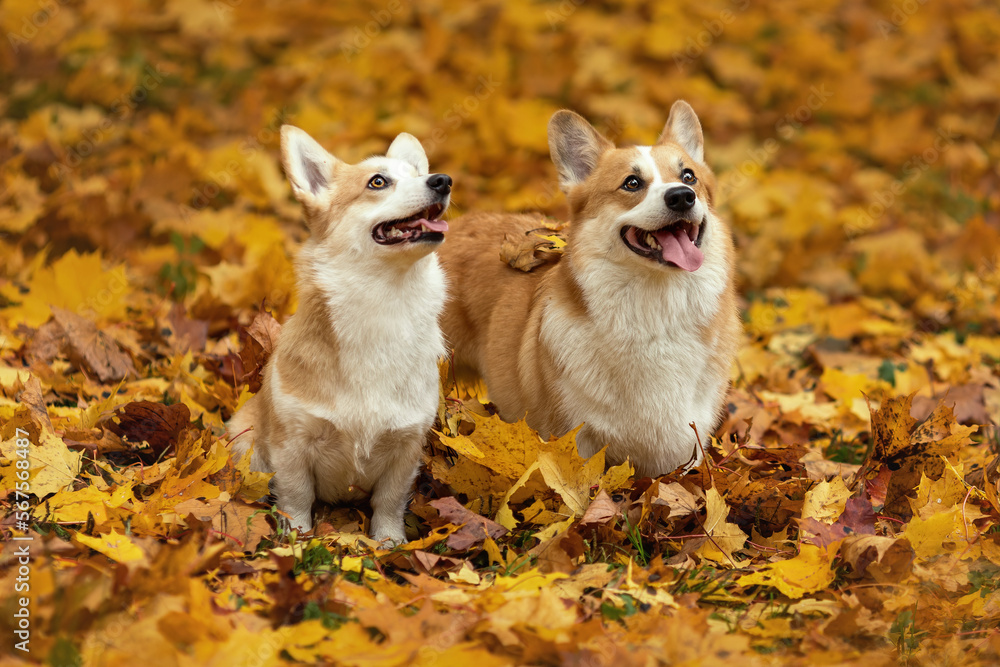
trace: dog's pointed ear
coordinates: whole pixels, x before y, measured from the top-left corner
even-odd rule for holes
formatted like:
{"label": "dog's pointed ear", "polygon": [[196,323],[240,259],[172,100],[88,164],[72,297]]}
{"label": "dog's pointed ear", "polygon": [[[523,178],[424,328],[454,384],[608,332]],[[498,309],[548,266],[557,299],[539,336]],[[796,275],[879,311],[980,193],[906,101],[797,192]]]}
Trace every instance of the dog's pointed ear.
{"label": "dog's pointed ear", "polygon": [[678,100],[672,106],[667,120],[657,145],[661,145],[670,142],[675,143],[680,146],[693,158],[700,163],[704,163],[704,141],[702,128],[699,120],[694,110],[686,101]]}
{"label": "dog's pointed ear", "polygon": [[399,134],[392,142],[386,154],[386,157],[402,160],[414,166],[418,172],[418,176],[423,176],[428,174],[429,170],[429,163],[425,152],[421,144],[417,138],[410,134],[404,132]]}
{"label": "dog's pointed ear", "polygon": [[550,153],[559,175],[560,185],[564,192],[585,180],[595,167],[601,154],[612,148],[613,144],[604,137],[581,116],[569,110],[560,110],[553,115],[548,124],[548,134]]}
{"label": "dog's pointed ear", "polygon": [[291,125],[282,125],[281,130],[281,154],[283,167],[289,179],[296,198],[307,207],[314,207],[324,192],[330,189],[335,166],[339,161],[303,130]]}

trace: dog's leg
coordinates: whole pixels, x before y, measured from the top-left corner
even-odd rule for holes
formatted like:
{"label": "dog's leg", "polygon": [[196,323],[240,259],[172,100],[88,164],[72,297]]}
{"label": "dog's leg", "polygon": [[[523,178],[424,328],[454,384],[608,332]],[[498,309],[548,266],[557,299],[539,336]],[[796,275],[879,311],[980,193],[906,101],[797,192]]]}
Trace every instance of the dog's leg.
{"label": "dog's leg", "polygon": [[315,498],[314,482],[311,467],[307,458],[300,456],[290,456],[281,461],[280,465],[276,465],[275,484],[274,490],[277,496],[277,508],[290,516],[289,521],[290,527],[306,533],[312,529],[312,508]]}
{"label": "dog's leg", "polygon": [[372,537],[376,540],[385,540],[388,547],[396,546],[406,541],[404,526],[404,515],[411,494],[413,483],[419,468],[419,457],[425,438],[424,433],[406,437],[398,446],[396,460],[389,464],[373,490],[371,501],[373,512],[371,529]]}

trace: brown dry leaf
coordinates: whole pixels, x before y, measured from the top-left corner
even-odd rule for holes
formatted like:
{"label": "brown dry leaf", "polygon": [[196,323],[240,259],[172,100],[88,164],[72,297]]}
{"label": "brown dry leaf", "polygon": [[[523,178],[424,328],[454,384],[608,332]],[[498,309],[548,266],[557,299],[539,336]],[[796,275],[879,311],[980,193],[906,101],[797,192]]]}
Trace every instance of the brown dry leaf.
{"label": "brown dry leaf", "polygon": [[866,396],[871,417],[871,430],[874,443],[872,454],[874,460],[882,462],[890,460],[893,456],[898,456],[910,446],[910,436],[917,422],[910,416],[913,394],[906,396],[901,396],[885,400],[877,411],[872,409],[870,399]]}
{"label": "brown dry leaf", "polygon": [[31,420],[39,430],[52,430],[52,423],[48,414],[41,384],[36,376],[29,376],[27,380],[22,382],[19,376],[13,387],[15,397],[18,403],[27,408]]}
{"label": "brown dry leaf", "polygon": [[54,306],[52,308],[54,320],[62,328],[63,351],[74,365],[105,383],[117,382],[136,372],[132,359],[127,353],[120,349],[114,340],[99,330],[93,322],[67,310]]}
{"label": "brown dry leaf", "polygon": [[25,357],[30,365],[39,364],[49,364],[59,356],[68,344],[62,326],[53,318],[37,329],[34,335],[26,345]]}
{"label": "brown dry leaf", "polygon": [[521,235],[506,234],[500,246],[500,259],[513,268],[526,272],[529,272],[540,266],[556,262],[560,259],[566,242],[558,230],[542,227],[535,230],[531,230]]}
{"label": "brown dry leaf", "polygon": [[160,334],[169,340],[172,349],[175,354],[185,354],[189,352],[200,352],[204,350],[207,341],[209,322],[205,320],[192,319],[188,317],[183,306],[174,302],[166,318],[166,326],[161,329]]}
{"label": "brown dry leaf", "polygon": [[590,503],[580,520],[580,526],[586,526],[599,525],[607,523],[613,520],[620,512],[618,504],[613,501],[606,491],[600,490],[597,495]]}
{"label": "brown dry leaf", "polygon": [[876,516],[870,500],[866,496],[848,498],[843,512],[837,520],[834,525],[840,525],[856,534],[875,534],[875,524]]}
{"label": "brown dry leaf", "polygon": [[236,548],[245,551],[254,552],[262,539],[271,535],[272,529],[267,520],[266,510],[258,505],[250,504],[238,499],[232,500],[225,500],[220,497],[202,500],[194,498],[180,502],[173,507],[173,511],[183,517],[190,515],[201,521],[210,522],[212,531],[219,536],[224,538]]}
{"label": "brown dry leaf", "polygon": [[700,503],[697,497],[679,483],[673,482],[668,484],[660,482],[658,487],[657,496],[651,500],[653,505],[665,505],[670,508],[667,518],[683,517],[693,514],[698,511]]}
{"label": "brown dry leaf", "polygon": [[243,377],[242,381],[247,383],[249,391],[256,394],[260,389],[263,379],[262,374],[267,361],[274,350],[280,335],[281,326],[269,312],[261,311],[255,315],[249,327],[247,327],[244,342],[239,355],[242,362]]}
{"label": "brown dry leaf", "polygon": [[800,534],[800,541],[824,548],[842,541],[845,537],[851,534],[851,530],[842,524],[828,524],[809,517],[803,519],[799,522]]}
{"label": "brown dry leaf", "polygon": [[846,538],[842,544],[841,555],[844,561],[849,564],[857,575],[863,575],[872,564],[882,566],[877,577],[878,581],[895,581],[908,573],[913,557],[913,550],[905,539],[873,535],[854,535]]}
{"label": "brown dry leaf", "polygon": [[962,447],[969,444],[978,427],[966,427],[958,424],[951,409],[941,403],[925,421],[918,424],[909,414],[913,396],[887,399],[880,410],[872,413],[872,432],[875,443],[870,456],[859,473],[869,489],[878,489],[872,496],[882,500],[885,512],[907,518],[912,513],[907,498],[914,494],[922,476],[926,474],[930,479],[938,479],[946,468],[942,457],[952,459]]}
{"label": "brown dry leaf", "polygon": [[115,417],[118,421],[111,420],[106,423],[106,428],[134,445],[147,443],[152,453],[157,456],[177,441],[179,434],[189,427],[191,418],[190,410],[183,404],[166,405],[145,401],[140,401],[127,404],[115,411]]}
{"label": "brown dry leaf", "polygon": [[504,535],[507,531],[504,527],[465,508],[452,497],[432,501],[428,504],[438,510],[442,519],[450,523],[462,526],[459,530],[448,536],[447,541],[449,548],[457,550],[466,550],[488,538],[496,539]]}

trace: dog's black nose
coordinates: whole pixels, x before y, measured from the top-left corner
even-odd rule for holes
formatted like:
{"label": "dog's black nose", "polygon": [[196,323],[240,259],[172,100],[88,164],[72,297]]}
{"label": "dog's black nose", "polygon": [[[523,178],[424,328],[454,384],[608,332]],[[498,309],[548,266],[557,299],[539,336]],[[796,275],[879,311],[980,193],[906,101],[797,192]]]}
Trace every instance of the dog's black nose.
{"label": "dog's black nose", "polygon": [[442,195],[450,193],[452,182],[451,177],[445,174],[433,174],[428,177],[427,184],[429,188]]}
{"label": "dog's black nose", "polygon": [[685,212],[692,208],[696,200],[696,194],[692,188],[683,185],[674,187],[666,191],[665,196],[665,201],[668,208],[677,212]]}

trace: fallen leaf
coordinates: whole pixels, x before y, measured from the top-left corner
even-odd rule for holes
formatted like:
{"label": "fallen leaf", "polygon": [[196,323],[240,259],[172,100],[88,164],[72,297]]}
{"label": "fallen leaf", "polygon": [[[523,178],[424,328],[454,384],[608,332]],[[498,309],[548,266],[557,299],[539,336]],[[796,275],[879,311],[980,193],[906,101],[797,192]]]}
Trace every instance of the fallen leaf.
{"label": "fallen leaf", "polygon": [[597,495],[590,503],[580,520],[582,526],[605,524],[612,520],[620,513],[618,505],[613,501],[606,491],[600,490]]}
{"label": "fallen leaf", "polygon": [[824,548],[810,544],[801,544],[798,555],[793,558],[770,564],[754,573],[740,577],[737,581],[740,586],[764,585],[776,588],[783,594],[794,599],[798,599],[809,593],[825,589],[834,580],[833,559],[839,545],[834,545]]}
{"label": "fallen leaf", "polygon": [[63,350],[74,365],[105,383],[117,382],[130,375],[136,375],[136,370],[130,356],[119,348],[115,341],[99,330],[93,322],[69,311],[53,306],[52,310],[54,319],[62,329]]}
{"label": "fallen leaf", "polygon": [[249,391],[255,394],[259,392],[263,381],[263,371],[268,359],[275,349],[280,333],[281,326],[269,312],[261,311],[256,314],[246,332],[244,342],[239,355],[242,365],[243,373],[242,382],[247,383]]}
{"label": "fallen leaf", "polygon": [[843,512],[851,493],[841,477],[834,477],[830,482],[824,481],[807,491],[801,513],[803,519],[809,518],[829,524],[833,524]]}
{"label": "fallen leaf", "polygon": [[173,506],[172,511],[182,517],[193,516],[200,521],[210,522],[213,533],[223,538],[235,548],[253,553],[263,539],[269,537],[273,531],[266,518],[267,514],[265,508],[238,500],[231,500],[218,497],[201,500],[194,498],[180,502]]}
{"label": "fallen leaf", "polygon": [[719,563],[733,565],[733,552],[744,547],[747,536],[737,525],[728,521],[730,508],[714,486],[706,491],[706,518],[704,522],[704,529],[709,539],[700,546],[699,552],[702,556]]}
{"label": "fallen leaf", "polygon": [[[560,258],[567,242],[553,230],[542,228],[528,231],[521,235],[509,233],[505,235],[500,247],[500,258],[511,267],[525,272],[529,272],[543,265],[557,262]],[[538,232],[551,232],[546,234]]]}
{"label": "fallen leaf", "polygon": [[74,541],[82,545],[93,549],[118,563],[127,564],[143,564],[148,563],[148,558],[144,551],[125,535],[119,534],[113,528],[109,533],[92,537],[80,534],[74,535]]}
{"label": "fallen leaf", "polygon": [[189,426],[191,417],[189,409],[183,404],[165,405],[148,401],[140,401],[127,404],[115,412],[117,422],[109,421],[106,426],[110,431],[136,445],[146,442],[152,453],[157,456],[176,442],[180,433]]}
{"label": "fallen leaf", "polygon": [[465,550],[487,538],[499,538],[507,532],[506,528],[488,519],[466,509],[452,497],[430,501],[429,504],[438,510],[442,519],[454,524],[463,526],[459,530],[448,536],[447,541],[449,548],[460,550]]}
{"label": "fallen leaf", "polygon": [[554,451],[541,451],[538,457],[539,469],[547,485],[559,494],[575,516],[583,516],[590,503],[590,492],[591,486],[604,469],[604,454],[603,450],[585,461],[578,455],[575,443],[576,429],[553,444]]}

